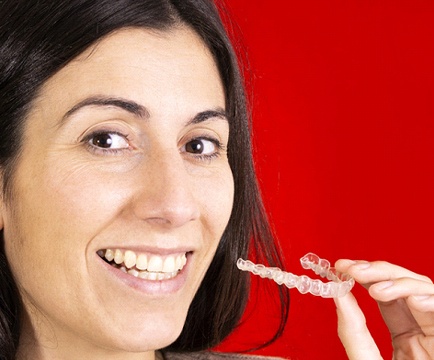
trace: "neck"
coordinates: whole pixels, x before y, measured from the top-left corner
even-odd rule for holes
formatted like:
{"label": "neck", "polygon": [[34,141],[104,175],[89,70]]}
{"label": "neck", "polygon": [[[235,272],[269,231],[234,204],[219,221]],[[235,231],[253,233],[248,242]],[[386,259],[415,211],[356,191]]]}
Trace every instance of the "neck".
{"label": "neck", "polygon": [[122,344],[108,348],[92,342],[90,339],[84,338],[75,332],[71,332],[64,328],[55,327],[51,322],[40,314],[37,316],[31,316],[26,312],[23,317],[20,339],[17,353],[16,360],[50,360],[54,359],[71,360],[81,359],[104,360],[163,360],[162,354],[153,349],[131,352],[129,346],[122,346]]}
{"label": "neck", "polygon": [[43,331],[36,334],[32,327],[28,327],[24,326],[21,335],[16,360],[50,360],[54,359],[71,360],[81,359],[104,360],[162,360],[163,358],[160,352],[152,350],[141,352],[132,352],[115,349],[111,349],[100,347],[88,342],[86,339],[82,339],[78,337],[68,337],[68,340],[63,339],[48,328]]}
{"label": "neck", "polygon": [[20,345],[16,358],[18,360],[50,360],[54,359],[71,360],[88,358],[94,360],[163,360],[161,353],[155,351],[151,351],[139,353],[135,353],[120,351],[112,351],[104,349],[90,351],[83,351],[83,348],[79,349],[68,349],[56,347],[45,347],[39,346],[33,343],[34,344],[26,344]]}

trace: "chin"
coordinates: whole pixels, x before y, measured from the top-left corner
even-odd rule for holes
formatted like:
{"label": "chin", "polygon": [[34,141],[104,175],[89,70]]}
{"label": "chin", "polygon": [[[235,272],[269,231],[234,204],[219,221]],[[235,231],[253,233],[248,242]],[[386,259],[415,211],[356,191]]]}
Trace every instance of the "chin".
{"label": "chin", "polygon": [[142,326],[135,326],[135,329],[131,328],[127,331],[118,332],[116,338],[113,338],[113,333],[110,334],[112,338],[112,344],[111,348],[116,348],[121,351],[138,353],[156,350],[164,348],[176,341],[182,331],[185,319],[179,320],[174,317],[171,319],[164,319],[166,320],[157,319],[147,322],[153,325],[148,327],[144,319]]}

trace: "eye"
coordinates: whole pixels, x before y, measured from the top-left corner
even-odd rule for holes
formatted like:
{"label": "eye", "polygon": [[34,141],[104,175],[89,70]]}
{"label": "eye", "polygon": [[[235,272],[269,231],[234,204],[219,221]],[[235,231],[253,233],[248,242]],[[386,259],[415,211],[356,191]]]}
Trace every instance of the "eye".
{"label": "eye", "polygon": [[219,144],[216,140],[212,139],[201,138],[197,138],[192,140],[187,143],[186,143],[184,147],[186,152],[189,153],[197,155],[202,155],[209,156],[215,154],[220,146],[219,145]]}
{"label": "eye", "polygon": [[216,145],[213,141],[205,139],[194,139],[186,144],[185,147],[185,151],[192,154],[196,154],[205,155],[212,154],[216,149]]}
{"label": "eye", "polygon": [[127,135],[114,131],[104,130],[100,130],[91,133],[85,137],[82,141],[86,146],[87,150],[99,155],[116,155],[125,151],[132,150],[130,142]]}
{"label": "eye", "polygon": [[93,134],[88,137],[88,144],[94,147],[101,149],[109,149],[113,150],[122,149],[127,149],[129,146],[128,140],[124,135],[112,132],[113,133],[107,132],[97,133]]}
{"label": "eye", "polygon": [[199,136],[201,137],[196,137],[190,140],[183,145],[181,149],[181,152],[186,154],[195,160],[200,161],[208,162],[214,159],[218,158],[226,152],[225,146],[216,138],[212,137],[204,136]]}

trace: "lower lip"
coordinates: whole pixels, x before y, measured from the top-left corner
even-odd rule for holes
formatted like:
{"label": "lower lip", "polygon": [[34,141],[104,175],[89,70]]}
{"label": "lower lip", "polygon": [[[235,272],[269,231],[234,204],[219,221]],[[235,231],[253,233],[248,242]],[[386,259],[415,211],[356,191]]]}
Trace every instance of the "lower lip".
{"label": "lower lip", "polygon": [[187,262],[183,269],[179,271],[177,275],[173,278],[165,280],[150,280],[142,279],[126,273],[116,268],[109,264],[97,255],[100,262],[112,277],[117,281],[143,294],[157,297],[176,293],[183,287],[186,282],[191,259],[191,254],[187,254]]}

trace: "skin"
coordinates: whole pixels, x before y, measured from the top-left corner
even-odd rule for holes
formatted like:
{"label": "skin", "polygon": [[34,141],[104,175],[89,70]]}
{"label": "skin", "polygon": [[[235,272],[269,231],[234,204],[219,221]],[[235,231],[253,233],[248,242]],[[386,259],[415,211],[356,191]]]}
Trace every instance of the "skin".
{"label": "skin", "polygon": [[[434,359],[434,284],[428,277],[414,273],[404,268],[382,261],[373,262],[345,260],[339,260],[335,266],[339,271],[348,273],[368,290],[371,297],[377,301],[384,320],[390,331],[394,352],[393,359],[398,360],[413,359],[424,360]],[[345,297],[335,299],[338,316],[338,333],[350,360],[362,360],[367,359],[378,360],[382,357],[367,327],[364,315],[353,295],[349,293]]]}
{"label": "skin", "polygon": [[[25,313],[23,334],[20,343],[19,359],[154,359],[154,350],[171,344],[181,332],[189,306],[212,259],[231,213],[233,198],[233,180],[225,149],[229,135],[228,121],[224,116],[224,90],[213,58],[198,36],[185,26],[163,32],[140,29],[123,29],[107,37],[62,69],[45,83],[26,121],[23,149],[15,171],[12,202],[1,204],[0,227],[4,229],[6,253],[23,299]],[[147,253],[189,252],[185,278],[175,289],[160,284],[144,289],[118,279],[111,269],[97,254],[98,250],[107,248],[131,249]],[[133,112],[117,106],[93,105],[77,107],[84,99],[121,99],[141,105],[140,111]],[[204,146],[204,151],[198,153],[191,150],[194,139]],[[99,145],[108,137],[114,142],[108,149]],[[190,121],[205,111],[208,115],[195,122]]]}

